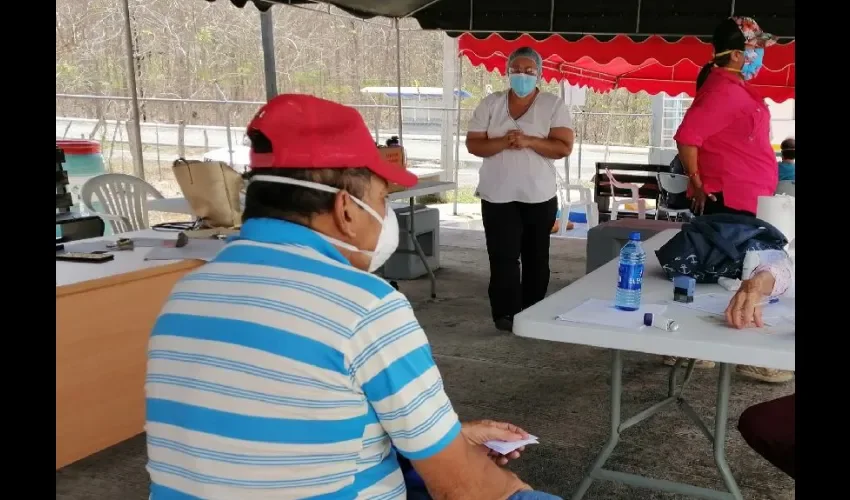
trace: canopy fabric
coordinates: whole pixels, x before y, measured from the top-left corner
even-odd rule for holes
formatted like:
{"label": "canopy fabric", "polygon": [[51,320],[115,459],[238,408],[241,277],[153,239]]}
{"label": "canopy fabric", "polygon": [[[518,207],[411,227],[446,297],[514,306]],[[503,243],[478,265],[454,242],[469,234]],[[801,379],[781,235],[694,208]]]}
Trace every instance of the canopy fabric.
{"label": "canopy fabric", "polygon": [[[706,37],[712,33],[718,22],[734,13],[754,17],[764,29],[780,37],[793,38],[795,34],[795,0],[722,0],[711,2],[695,2],[684,0],[661,2],[638,0],[610,0],[591,2],[583,0],[332,0],[327,2],[361,18],[378,16],[393,17],[413,16],[424,30],[441,29],[456,37],[463,32],[488,33],[501,33],[505,39],[515,38],[522,33],[529,33],[541,39],[552,33],[559,33],[570,39],[578,39],[584,34],[593,34],[599,37],[611,37],[622,34],[638,39],[654,34],[668,36],[673,39],[686,35]],[[317,2],[310,0],[229,0],[240,8],[250,1],[265,11],[273,4],[309,4]]]}
{"label": "canopy fabric", "polygon": [[[693,37],[683,37],[674,43],[652,35],[639,43],[621,34],[608,41],[601,41],[591,36],[586,36],[576,41],[571,41],[555,35],[539,41],[526,34],[508,41],[496,33],[482,40],[466,33],[459,38],[459,52],[474,65],[505,74],[507,56],[515,49],[524,46],[532,47],[539,52],[544,61],[543,78],[548,81],[564,80],[573,85],[584,86],[600,92],[606,92],[618,88],[624,88],[632,92],[645,91],[650,94],[665,92],[669,95],[687,94],[694,97],[696,91],[695,80],[701,68],[713,55],[712,45]],[[751,83],[758,88],[764,97],[780,102],[795,97],[795,42],[787,43],[779,43],[765,50],[764,66]]]}

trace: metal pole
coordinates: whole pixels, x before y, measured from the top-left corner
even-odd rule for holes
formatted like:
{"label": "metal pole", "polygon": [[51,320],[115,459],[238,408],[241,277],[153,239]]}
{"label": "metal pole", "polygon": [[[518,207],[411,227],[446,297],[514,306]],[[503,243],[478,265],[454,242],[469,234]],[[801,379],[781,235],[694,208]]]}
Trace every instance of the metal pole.
{"label": "metal pole", "polygon": [[226,115],[225,122],[227,137],[227,144],[229,156],[229,166],[234,169],[233,155],[234,151],[232,142],[230,108],[227,97],[216,80],[214,84],[218,92],[224,101],[225,113]]}
{"label": "metal pole", "polygon": [[459,173],[460,163],[459,159],[460,139],[461,121],[462,77],[462,56],[458,54],[457,83],[457,88],[456,93],[457,97],[456,120],[455,152],[454,179],[455,187],[454,192],[453,211],[453,215],[458,216],[457,208],[458,204],[459,180]]}
{"label": "metal pole", "polygon": [[137,89],[133,39],[129,4],[129,0],[124,0],[123,2],[125,41],[127,56],[128,83],[132,106],[133,122],[132,132],[136,138],[132,145],[137,161],[134,162],[135,175],[144,180],[145,176],[143,158],[143,151],[141,139],[141,124],[140,110]]}
{"label": "metal pole", "polygon": [[271,8],[264,12],[260,12],[261,41],[263,56],[264,72],[266,96],[267,100],[270,100],[278,94],[276,79],[275,54],[275,47],[273,29],[274,27]]}
{"label": "metal pole", "polygon": [[[399,21],[396,17],[393,21],[396,33],[396,54],[397,58],[396,62],[397,70],[397,100],[398,122],[398,129],[399,143],[402,148],[404,147],[403,136],[402,100],[401,87],[401,61],[400,63],[401,54]],[[414,216],[411,212],[411,218]]]}
{"label": "metal pole", "polygon": [[[564,159],[565,184],[570,184],[570,176],[569,169],[570,163],[569,154]],[[559,83],[560,83],[559,88],[562,100],[566,100],[566,87],[565,80],[562,79]],[[568,112],[572,117],[572,101],[570,98],[570,102],[567,106],[568,108]],[[569,189],[566,193],[567,200],[571,199],[570,198]]]}

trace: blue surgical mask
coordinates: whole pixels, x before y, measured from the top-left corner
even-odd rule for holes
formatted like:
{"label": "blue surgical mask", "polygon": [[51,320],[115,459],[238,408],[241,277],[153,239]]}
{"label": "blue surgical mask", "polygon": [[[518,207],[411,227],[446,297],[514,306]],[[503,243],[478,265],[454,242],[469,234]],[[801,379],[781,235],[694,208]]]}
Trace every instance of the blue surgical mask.
{"label": "blue surgical mask", "polygon": [[763,64],[764,48],[749,48],[744,51],[745,63],[740,71],[744,79],[745,80],[750,80],[756,77]]}
{"label": "blue surgical mask", "polygon": [[510,75],[510,88],[520,97],[525,97],[532,93],[536,87],[537,81],[537,76],[519,73]]}

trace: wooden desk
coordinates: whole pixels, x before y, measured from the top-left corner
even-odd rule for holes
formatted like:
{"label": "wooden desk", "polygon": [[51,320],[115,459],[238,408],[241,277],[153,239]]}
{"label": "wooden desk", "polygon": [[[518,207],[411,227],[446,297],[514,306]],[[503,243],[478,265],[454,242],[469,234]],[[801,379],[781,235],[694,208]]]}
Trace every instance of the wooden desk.
{"label": "wooden desk", "polygon": [[[148,248],[141,248],[131,251],[115,252],[115,260],[100,264],[56,262],[56,467],[60,468],[143,432],[145,419],[144,388],[148,339],[155,319],[176,281],[189,271],[202,265],[203,261],[144,261]],[[123,234],[127,237],[176,237],[176,233],[148,231]]]}

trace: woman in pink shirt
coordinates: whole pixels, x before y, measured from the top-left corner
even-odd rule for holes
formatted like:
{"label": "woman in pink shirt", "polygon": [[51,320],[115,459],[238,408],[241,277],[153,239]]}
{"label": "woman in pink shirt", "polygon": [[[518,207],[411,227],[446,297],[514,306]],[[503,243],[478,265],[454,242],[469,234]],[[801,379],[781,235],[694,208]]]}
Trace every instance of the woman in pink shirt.
{"label": "woman in pink shirt", "polygon": [[755,77],[761,67],[764,49],[775,43],[774,37],[761,31],[753,19],[745,17],[733,17],[726,20],[715,30],[712,41],[715,51],[714,59],[704,66],[697,81],[697,94],[675,136],[680,158],[690,179],[689,191],[695,215],[725,213],[755,215],[758,196],[773,196],[779,181],[774,151],[770,143],[770,113],[762,96],[746,82]]}
{"label": "woman in pink shirt", "polygon": [[[679,157],[690,180],[688,192],[695,214],[735,214],[756,216],[758,196],[771,196],[776,192],[778,177],[775,155],[770,140],[770,113],[762,96],[746,82],[755,77],[761,67],[764,49],[776,43],[773,36],[763,32],[751,17],[733,17],[724,21],[715,30],[712,40],[715,52],[713,59],[702,68],[697,80],[697,94],[674,138],[677,142]],[[787,382],[794,375],[790,372],[738,365],[738,373],[756,380],[773,383]],[[697,368],[711,368],[715,363],[699,359],[696,363]],[[666,356],[663,363],[671,366],[678,363],[677,358]]]}

